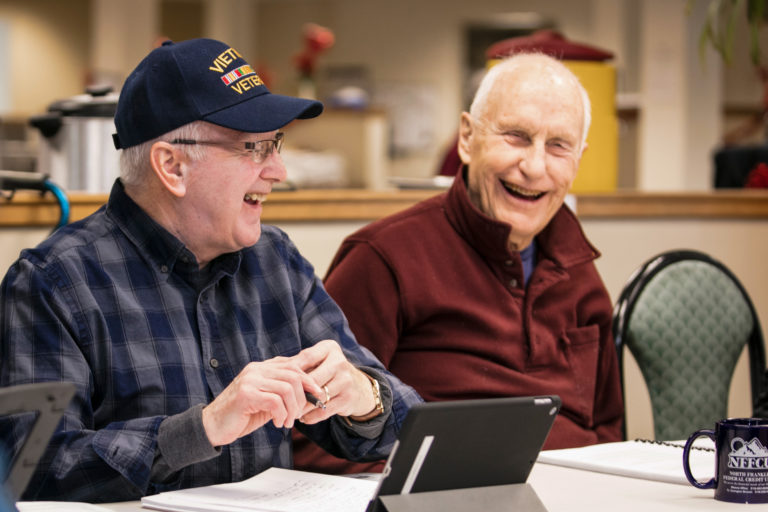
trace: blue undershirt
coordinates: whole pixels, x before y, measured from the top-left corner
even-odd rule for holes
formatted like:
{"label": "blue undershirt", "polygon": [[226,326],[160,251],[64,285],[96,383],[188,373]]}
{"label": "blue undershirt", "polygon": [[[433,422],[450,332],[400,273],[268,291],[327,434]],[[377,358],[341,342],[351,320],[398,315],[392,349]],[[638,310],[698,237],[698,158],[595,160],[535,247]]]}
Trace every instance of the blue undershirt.
{"label": "blue undershirt", "polygon": [[522,260],[523,269],[524,275],[524,282],[527,284],[535,266],[536,262],[536,254],[537,250],[535,238],[531,244],[520,252],[520,256]]}

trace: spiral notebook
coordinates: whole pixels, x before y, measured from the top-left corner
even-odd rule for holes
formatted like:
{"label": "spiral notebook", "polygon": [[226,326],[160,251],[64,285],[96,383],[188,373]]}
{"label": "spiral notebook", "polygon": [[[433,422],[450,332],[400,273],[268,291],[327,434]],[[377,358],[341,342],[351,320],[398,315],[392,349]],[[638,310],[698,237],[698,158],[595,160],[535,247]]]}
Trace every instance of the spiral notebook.
{"label": "spiral notebook", "polygon": [[[654,441],[637,439],[635,440],[600,444],[577,448],[543,451],[539,454],[538,462],[598,472],[686,485],[690,485],[683,472],[683,448],[686,441]],[[702,480],[706,480],[714,476],[715,462],[715,455],[712,441],[701,437],[695,444],[695,448],[691,450],[689,459],[693,475]]]}

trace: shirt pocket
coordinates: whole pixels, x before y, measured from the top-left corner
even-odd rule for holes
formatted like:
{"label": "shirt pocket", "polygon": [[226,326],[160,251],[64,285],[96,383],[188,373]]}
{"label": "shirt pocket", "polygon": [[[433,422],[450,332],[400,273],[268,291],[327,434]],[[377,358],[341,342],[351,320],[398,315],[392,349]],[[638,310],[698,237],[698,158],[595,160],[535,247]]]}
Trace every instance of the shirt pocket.
{"label": "shirt pocket", "polygon": [[598,325],[590,325],[582,327],[565,330],[564,341],[567,348],[567,354],[573,385],[572,390],[573,394],[571,402],[575,413],[580,414],[588,423],[592,419],[594,408],[599,352],[600,331]]}

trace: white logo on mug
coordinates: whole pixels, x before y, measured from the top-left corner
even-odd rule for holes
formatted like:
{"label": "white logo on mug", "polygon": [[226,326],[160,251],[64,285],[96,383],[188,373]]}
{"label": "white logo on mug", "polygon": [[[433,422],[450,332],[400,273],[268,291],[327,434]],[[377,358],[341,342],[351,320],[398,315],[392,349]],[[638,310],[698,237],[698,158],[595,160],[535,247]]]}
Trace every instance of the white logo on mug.
{"label": "white logo on mug", "polygon": [[[742,438],[736,437],[731,440],[731,451],[728,457],[728,467],[734,469],[763,470],[768,469],[768,451],[757,438],[753,438],[748,444]],[[741,446],[737,447],[740,442]]]}

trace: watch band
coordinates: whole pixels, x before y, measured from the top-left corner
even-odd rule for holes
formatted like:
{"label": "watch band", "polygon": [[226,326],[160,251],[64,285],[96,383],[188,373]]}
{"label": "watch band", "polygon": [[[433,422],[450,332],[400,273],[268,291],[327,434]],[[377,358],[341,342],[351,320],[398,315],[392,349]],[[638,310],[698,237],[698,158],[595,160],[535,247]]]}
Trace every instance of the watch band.
{"label": "watch band", "polygon": [[381,401],[380,385],[378,381],[367,373],[363,372],[364,374],[369,380],[371,382],[375,405],[373,409],[367,414],[360,416],[350,416],[347,418],[357,422],[363,422],[368,421],[384,413],[384,408],[382,400]]}

